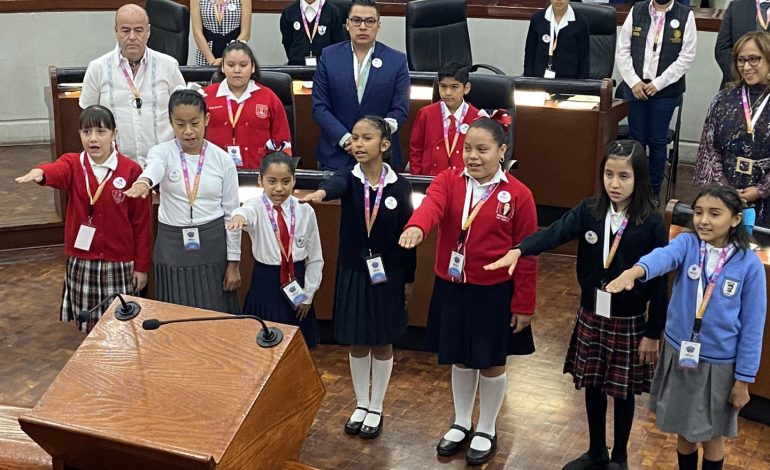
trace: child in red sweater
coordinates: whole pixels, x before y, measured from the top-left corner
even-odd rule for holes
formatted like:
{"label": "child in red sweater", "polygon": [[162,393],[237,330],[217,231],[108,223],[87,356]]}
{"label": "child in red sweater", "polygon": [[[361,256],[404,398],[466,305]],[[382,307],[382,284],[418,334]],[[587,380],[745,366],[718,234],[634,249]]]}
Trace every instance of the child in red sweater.
{"label": "child in red sweater", "polygon": [[[15,180],[19,183],[34,182],[68,192],[69,197],[65,222],[65,251],[67,258],[61,316],[61,321],[72,321],[79,312],[94,307],[107,297],[116,293],[132,293],[145,287],[151,260],[150,201],[125,198],[123,193],[143,172],[138,164],[115,151],[112,144],[117,136],[115,120],[111,112],[103,106],[95,105],[87,108],[81,113],[79,131],[84,151],[80,153],[66,153],[52,163],[41,165]],[[94,326],[90,321],[78,327],[87,332]],[[108,306],[104,306],[91,317],[97,320]]]}

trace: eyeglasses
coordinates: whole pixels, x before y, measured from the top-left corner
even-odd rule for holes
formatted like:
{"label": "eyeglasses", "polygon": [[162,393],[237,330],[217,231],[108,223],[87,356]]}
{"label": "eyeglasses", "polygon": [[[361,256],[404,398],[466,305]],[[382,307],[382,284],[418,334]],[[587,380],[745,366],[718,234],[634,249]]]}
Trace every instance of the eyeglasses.
{"label": "eyeglasses", "polygon": [[353,26],[357,27],[361,26],[362,23],[366,25],[366,27],[371,28],[375,26],[378,22],[378,19],[374,17],[363,18],[357,17],[350,17],[348,19]]}
{"label": "eyeglasses", "polygon": [[752,66],[757,66],[760,62],[762,60],[762,56],[757,55],[753,55],[748,57],[740,57],[740,56],[736,58],[736,65],[739,67],[744,67],[747,62]]}

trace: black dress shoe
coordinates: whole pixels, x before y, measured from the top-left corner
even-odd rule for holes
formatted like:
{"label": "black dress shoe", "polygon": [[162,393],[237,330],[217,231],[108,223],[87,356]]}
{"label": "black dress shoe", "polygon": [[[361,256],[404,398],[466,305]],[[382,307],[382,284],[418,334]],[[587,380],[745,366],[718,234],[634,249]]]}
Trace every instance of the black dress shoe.
{"label": "black dress shoe", "polygon": [[603,454],[596,458],[592,458],[590,454],[586,452],[576,459],[566,464],[561,470],[605,470],[610,462],[609,453],[605,447]]}
{"label": "black dress shoe", "polygon": [[496,436],[491,436],[488,434],[480,432],[476,432],[471,437],[481,437],[487,439],[491,442],[491,447],[485,451],[476,450],[471,447],[468,448],[466,455],[466,460],[468,464],[475,465],[480,465],[486,463],[494,454],[496,450]]}
{"label": "black dress shoe", "polygon": [[381,412],[369,411],[368,414],[376,414],[380,416],[379,424],[375,427],[368,426],[364,424],[361,426],[359,434],[360,437],[366,439],[372,439],[377,437],[380,433],[382,429],[383,423],[383,417],[381,416]]}
{"label": "black dress shoe", "polygon": [[[359,433],[361,429],[363,424],[363,420],[361,421],[353,421],[352,417],[345,423],[345,432],[348,434],[354,435]],[[359,409],[368,412],[367,408],[362,407],[358,407],[355,409]]]}
{"label": "black dress shoe", "polygon": [[449,440],[442,437],[436,448],[438,454],[444,456],[450,456],[456,453],[464,443],[468,442],[473,433],[473,428],[469,429],[466,429],[459,425],[453,424],[450,429],[455,429],[461,431],[464,435],[463,439],[458,442]]}

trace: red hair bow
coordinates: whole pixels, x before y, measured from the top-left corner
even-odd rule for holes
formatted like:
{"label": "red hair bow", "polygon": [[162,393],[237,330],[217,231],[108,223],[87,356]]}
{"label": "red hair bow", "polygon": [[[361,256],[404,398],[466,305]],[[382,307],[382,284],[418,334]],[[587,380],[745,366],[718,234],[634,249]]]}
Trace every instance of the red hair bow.
{"label": "red hair bow", "polygon": [[504,132],[508,132],[512,124],[512,118],[510,114],[504,109],[496,109],[489,117],[498,123],[502,127]]}

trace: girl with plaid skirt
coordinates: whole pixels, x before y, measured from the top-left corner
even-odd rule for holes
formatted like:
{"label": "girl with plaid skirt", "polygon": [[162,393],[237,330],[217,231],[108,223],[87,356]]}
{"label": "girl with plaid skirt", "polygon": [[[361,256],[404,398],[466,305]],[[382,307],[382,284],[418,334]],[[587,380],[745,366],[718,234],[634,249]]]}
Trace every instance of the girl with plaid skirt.
{"label": "girl with plaid skirt", "polygon": [[[134,183],[142,171],[139,165],[116,151],[112,145],[117,136],[115,120],[111,112],[103,106],[95,105],[84,109],[80,117],[79,132],[84,152],[63,154],[54,162],[41,165],[15,180],[19,183],[34,182],[67,192],[68,200],[65,224],[65,252],[67,258],[61,315],[61,321],[73,321],[80,311],[91,309],[107,297],[115,293],[128,294],[141,290],[147,284],[147,274],[151,261],[150,201],[125,198],[123,191]],[[109,305],[105,305],[95,312],[91,319],[97,320]],[[92,322],[77,326],[88,332],[93,326]]]}
{"label": "girl with plaid skirt", "polygon": [[[512,272],[521,256],[533,256],[573,240],[578,240],[577,275],[581,290],[581,299],[563,371],[571,374],[577,389],[584,388],[590,443],[588,452],[563,466],[565,470],[592,469],[627,469],[627,444],[634,416],[635,396],[650,390],[653,373],[653,362],[657,359],[659,338],[665,322],[666,296],[665,279],[661,278],[611,296],[602,290],[606,284],[654,248],[666,245],[667,237],[662,216],[655,212],[650,192],[647,163],[643,147],[636,141],[624,140],[610,143],[601,162],[599,176],[602,189],[596,197],[585,200],[547,228],[525,239],[502,259],[489,265],[485,269],[498,269],[505,266]],[[611,459],[606,446],[606,421],[607,396],[614,398],[614,443]]]}

